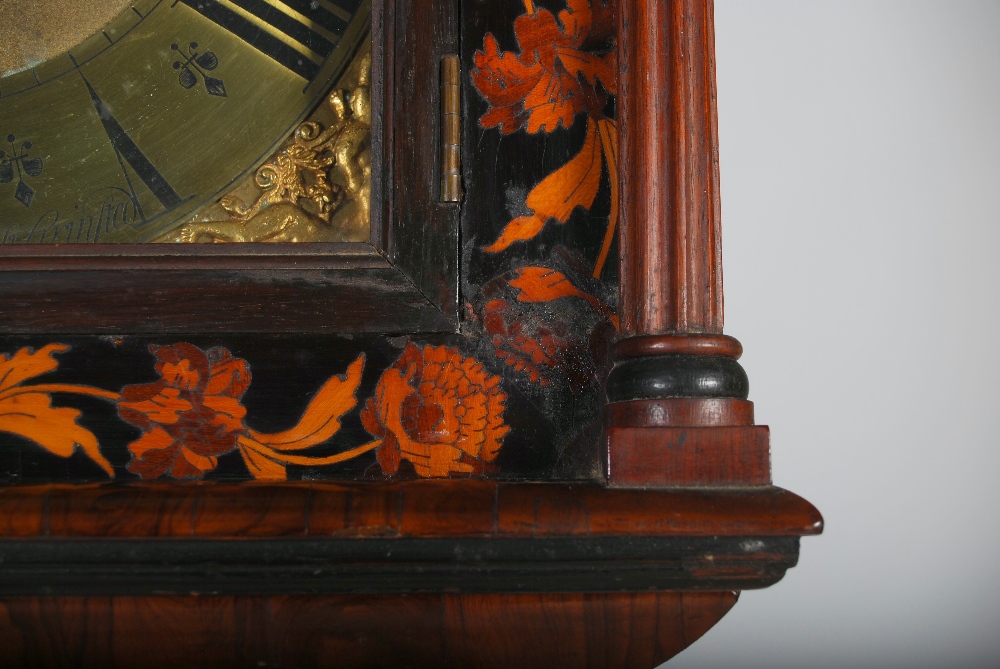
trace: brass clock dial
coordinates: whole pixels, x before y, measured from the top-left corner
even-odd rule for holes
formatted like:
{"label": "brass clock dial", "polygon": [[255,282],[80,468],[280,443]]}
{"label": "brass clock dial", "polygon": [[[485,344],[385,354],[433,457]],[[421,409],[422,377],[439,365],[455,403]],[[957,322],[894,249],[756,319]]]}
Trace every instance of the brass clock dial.
{"label": "brass clock dial", "polygon": [[[3,64],[17,69],[0,77],[0,243],[145,242],[165,238],[273,154],[349,65],[370,27],[370,0],[138,0],[89,37],[52,56],[55,41],[28,33],[21,44],[5,49]],[[24,0],[12,3],[28,13],[36,3]],[[72,31],[57,31],[65,41],[74,42]],[[41,62],[33,60],[39,53],[49,57]]]}

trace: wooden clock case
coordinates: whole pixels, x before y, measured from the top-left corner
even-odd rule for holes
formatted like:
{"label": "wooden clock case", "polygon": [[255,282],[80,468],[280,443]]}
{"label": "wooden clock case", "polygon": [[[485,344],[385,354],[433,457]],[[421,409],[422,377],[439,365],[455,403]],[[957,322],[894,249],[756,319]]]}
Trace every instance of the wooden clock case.
{"label": "wooden clock case", "polygon": [[[281,666],[654,667],[699,638],[735,604],[740,590],[771,586],[797,561],[800,536],[820,533],[823,519],[808,502],[771,484],[767,427],[755,425],[738,341],[722,334],[722,288],[712,0],[619,0],[617,8],[617,169],[608,169],[618,188],[618,336],[609,344],[612,366],[598,377],[603,406],[590,469],[600,476],[516,473],[442,479],[415,476],[308,479],[272,483],[248,480],[89,483],[57,472],[0,489],[0,636],[4,666]],[[440,141],[438,76],[442,56],[461,52],[463,69],[471,68],[485,28],[495,32],[511,12],[482,2],[383,0],[374,4],[373,230],[367,244],[33,246],[2,249],[0,323],[10,351],[22,343],[68,336],[83,351],[121,335],[144,344],[172,336],[266,352],[292,347],[344,347],[343,332],[377,342],[453,336],[467,318],[470,215],[485,189],[495,188],[473,140],[481,138],[467,77],[463,82],[466,203],[439,202]],[[291,386],[303,370],[279,359]]]}
{"label": "wooden clock case", "polygon": [[0,271],[7,298],[0,307],[0,333],[120,333],[343,332],[449,332],[457,328],[458,205],[438,201],[439,91],[437,84],[442,56],[458,51],[457,7],[437,0],[418,7],[406,3],[374,2],[373,9],[372,219],[370,240],[362,243],[120,244],[23,244],[0,246]]}

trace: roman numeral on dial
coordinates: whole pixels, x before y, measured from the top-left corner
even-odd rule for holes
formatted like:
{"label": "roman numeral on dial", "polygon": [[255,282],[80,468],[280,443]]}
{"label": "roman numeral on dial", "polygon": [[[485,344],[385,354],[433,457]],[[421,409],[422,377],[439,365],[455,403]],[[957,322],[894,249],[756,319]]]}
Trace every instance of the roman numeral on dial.
{"label": "roman numeral on dial", "polygon": [[345,0],[338,4],[325,0],[177,0],[233,34],[267,56],[308,81],[313,81],[321,66],[337,44],[357,4],[357,0]]}

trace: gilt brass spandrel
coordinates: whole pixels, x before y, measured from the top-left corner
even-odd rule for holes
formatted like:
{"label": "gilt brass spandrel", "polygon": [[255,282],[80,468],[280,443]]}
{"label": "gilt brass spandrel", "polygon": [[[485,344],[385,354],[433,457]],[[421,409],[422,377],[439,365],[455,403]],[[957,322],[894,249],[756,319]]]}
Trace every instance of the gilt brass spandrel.
{"label": "gilt brass spandrel", "polygon": [[349,69],[321,104],[272,158],[216,203],[157,241],[189,243],[367,241],[370,233],[371,153],[371,61],[370,40],[355,57]]}

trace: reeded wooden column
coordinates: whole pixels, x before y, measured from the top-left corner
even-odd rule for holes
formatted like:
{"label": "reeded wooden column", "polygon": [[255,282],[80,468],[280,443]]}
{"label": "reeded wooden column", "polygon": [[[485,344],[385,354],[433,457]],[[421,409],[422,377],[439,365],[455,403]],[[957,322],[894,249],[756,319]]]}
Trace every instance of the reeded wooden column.
{"label": "reeded wooden column", "polygon": [[743,349],[737,340],[724,336],[713,0],[620,0],[618,20],[618,81],[621,280],[619,308],[623,338],[614,349],[616,364],[607,381],[608,478],[612,486],[765,484],[770,482],[767,429],[754,426],[746,374],[737,361]]}
{"label": "reeded wooden column", "polygon": [[621,262],[621,328],[626,336],[672,333],[722,333],[723,311],[717,121],[715,83],[713,0],[621,0],[619,7],[619,76],[620,178]]}

